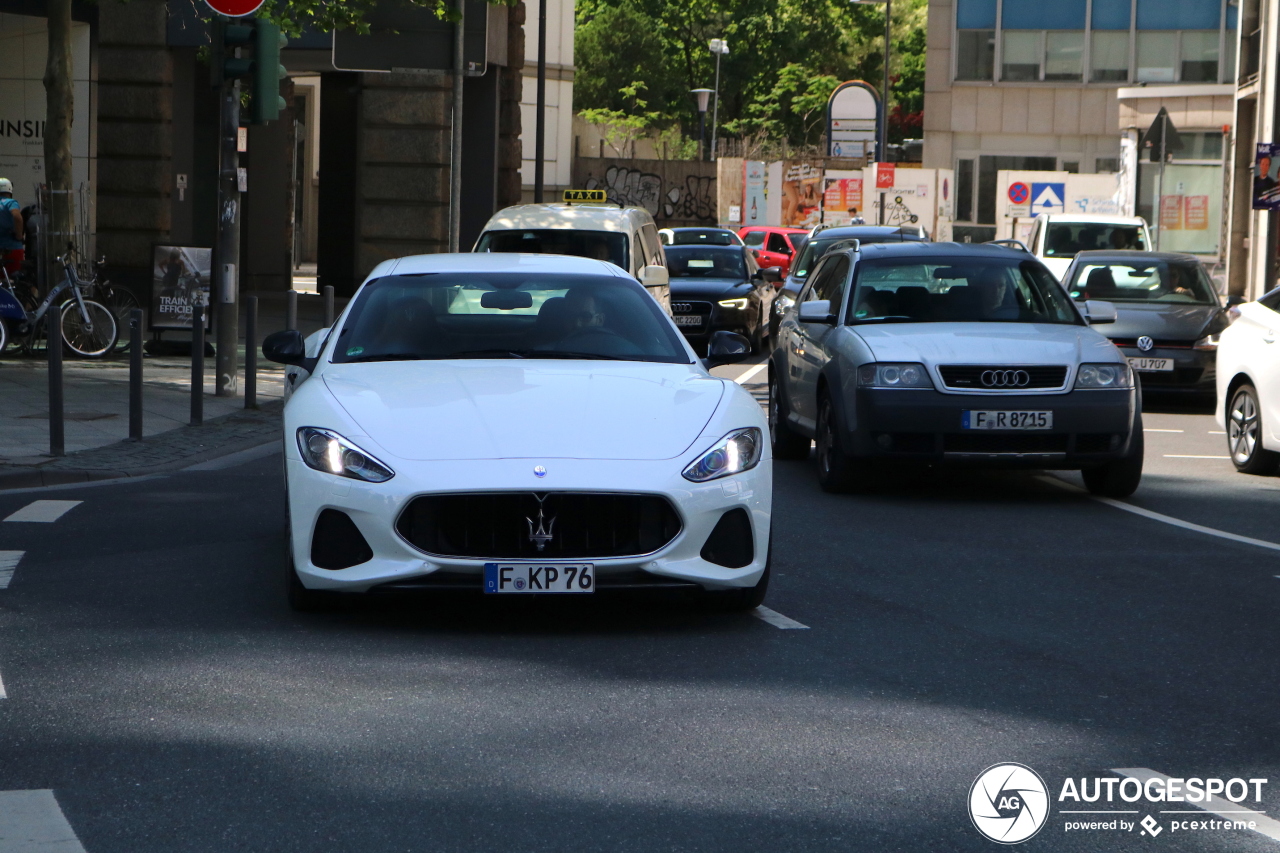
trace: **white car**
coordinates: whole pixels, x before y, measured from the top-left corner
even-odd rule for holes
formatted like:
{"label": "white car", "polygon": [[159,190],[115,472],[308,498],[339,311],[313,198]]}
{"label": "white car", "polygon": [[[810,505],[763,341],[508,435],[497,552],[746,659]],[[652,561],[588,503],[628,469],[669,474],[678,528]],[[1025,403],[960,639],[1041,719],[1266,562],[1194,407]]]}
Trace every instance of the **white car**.
{"label": "white car", "polygon": [[1227,433],[1228,450],[1237,469],[1247,474],[1273,474],[1280,470],[1280,347],[1276,342],[1280,327],[1280,289],[1275,289],[1256,301],[1235,306],[1227,312],[1237,319],[1220,334],[1217,352],[1217,421]]}
{"label": "white car", "polygon": [[1090,492],[1117,498],[1129,495],[1139,486],[1144,461],[1140,404],[1131,368],[1119,350],[1088,323],[1115,323],[1116,310],[1106,302],[1085,302],[1086,320],[1051,274],[1025,252],[993,245],[905,242],[861,246],[853,240],[824,254],[784,318],[769,370],[770,423],[775,458],[807,458],[811,439],[816,443],[819,482],[828,492],[863,487],[879,467],[894,464],[942,464],[1080,470]]}
{"label": "white car", "polygon": [[1029,239],[1029,248],[1060,281],[1078,252],[1098,250],[1150,250],[1152,245],[1147,223],[1140,217],[1097,214],[1041,214],[1035,218]]}
{"label": "white car", "polygon": [[[339,594],[458,589],[497,594],[584,593],[614,589],[684,588],[706,596],[721,609],[748,609],[761,603],[769,580],[772,473],[763,413],[751,395],[734,382],[711,376],[673,324],[636,281],[611,263],[578,258],[515,254],[441,254],[386,261],[373,270],[314,356],[308,356],[300,332],[276,332],[262,344],[266,358],[300,368],[298,383],[284,409],[290,602],[300,610],[323,608]],[[746,339],[723,331],[712,347],[711,364],[736,360],[751,351]]]}

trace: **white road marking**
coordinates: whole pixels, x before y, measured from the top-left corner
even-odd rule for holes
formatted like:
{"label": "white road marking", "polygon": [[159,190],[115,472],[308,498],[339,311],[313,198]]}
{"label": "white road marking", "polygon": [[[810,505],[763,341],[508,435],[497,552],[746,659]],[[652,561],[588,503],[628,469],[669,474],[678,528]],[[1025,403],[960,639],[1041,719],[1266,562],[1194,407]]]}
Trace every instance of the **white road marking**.
{"label": "white road marking", "polygon": [[0,678],[0,699],[7,699],[7,694],[5,690],[2,678]]}
{"label": "white road marking", "polygon": [[1226,435],[1226,431],[1208,431],[1208,434],[1213,435]]}
{"label": "white road marking", "polygon": [[1039,480],[1064,489],[1088,496],[1093,500],[1146,518],[1196,532],[1280,552],[1280,544],[1227,532],[1189,522],[1139,507],[1111,498],[1089,495],[1074,485],[1050,476],[1039,476]]}
{"label": "white road marking", "polygon": [[44,853],[84,853],[84,849],[65,817],[52,790],[0,791],[0,853],[29,853],[35,849]]}
{"label": "white road marking", "polygon": [[[1261,813],[1247,808],[1222,797],[1208,796],[1205,801],[1198,803],[1188,803],[1200,809],[1232,821],[1244,820],[1256,823],[1253,831],[1280,842],[1280,822]],[[1119,775],[1135,779],[1145,784],[1150,779],[1159,779],[1167,782],[1170,777],[1147,768],[1117,768],[1110,771]],[[1170,813],[1197,813],[1191,811]]]}
{"label": "white road marking", "polygon": [[740,376],[735,381],[743,386],[751,379],[761,372],[767,369],[768,362],[764,362],[755,366]]}
{"label": "white road marking", "polygon": [[757,618],[780,629],[789,630],[808,630],[810,627],[763,606],[759,606],[751,613]]}
{"label": "white road marking", "polygon": [[73,501],[61,500],[37,500],[5,518],[4,522],[25,522],[48,523],[56,521],[66,513],[83,502],[78,500]]}
{"label": "white road marking", "polygon": [[1205,459],[1226,460],[1232,458],[1229,456],[1207,455],[1183,455],[1165,454],[1165,458]]}
{"label": "white road marking", "polygon": [[0,551],[0,589],[7,589],[11,582],[17,566],[25,552],[21,551]]}
{"label": "white road marking", "polygon": [[1184,433],[1184,430],[1180,429],[1172,429],[1150,428],[1144,428],[1143,432],[1171,433]]}

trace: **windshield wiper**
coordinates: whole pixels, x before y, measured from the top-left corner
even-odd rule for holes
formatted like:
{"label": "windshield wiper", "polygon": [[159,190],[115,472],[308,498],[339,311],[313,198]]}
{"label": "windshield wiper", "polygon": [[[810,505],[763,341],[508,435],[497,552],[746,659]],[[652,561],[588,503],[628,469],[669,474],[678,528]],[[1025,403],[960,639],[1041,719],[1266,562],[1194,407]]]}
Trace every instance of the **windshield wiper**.
{"label": "windshield wiper", "polygon": [[387,353],[385,354],[373,354],[348,358],[345,362],[350,363],[389,361],[419,360],[430,357],[419,353]]}
{"label": "windshield wiper", "polygon": [[636,359],[604,354],[556,350],[535,350],[530,352],[530,356],[536,358],[549,358],[595,360],[620,360],[629,361],[642,359]]}
{"label": "windshield wiper", "polygon": [[852,324],[892,323],[927,322],[919,319],[905,316],[895,315],[891,316],[855,319]]}
{"label": "windshield wiper", "polygon": [[461,359],[477,357],[483,357],[518,359],[527,358],[527,352],[496,348],[454,352],[442,355],[428,356],[432,358],[445,359]]}

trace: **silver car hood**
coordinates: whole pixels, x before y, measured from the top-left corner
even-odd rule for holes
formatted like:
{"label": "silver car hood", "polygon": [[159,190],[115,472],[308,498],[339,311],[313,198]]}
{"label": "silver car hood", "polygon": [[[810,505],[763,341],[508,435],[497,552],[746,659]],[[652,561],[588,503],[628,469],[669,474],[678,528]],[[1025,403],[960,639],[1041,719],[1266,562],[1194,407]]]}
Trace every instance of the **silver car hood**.
{"label": "silver car hood", "polygon": [[929,365],[953,364],[1026,365],[1072,365],[1082,362],[1111,362],[1123,360],[1121,354],[1108,339],[1089,327],[1075,325],[981,322],[948,322],[940,323],[863,324],[848,329],[863,338],[878,362],[914,362]]}

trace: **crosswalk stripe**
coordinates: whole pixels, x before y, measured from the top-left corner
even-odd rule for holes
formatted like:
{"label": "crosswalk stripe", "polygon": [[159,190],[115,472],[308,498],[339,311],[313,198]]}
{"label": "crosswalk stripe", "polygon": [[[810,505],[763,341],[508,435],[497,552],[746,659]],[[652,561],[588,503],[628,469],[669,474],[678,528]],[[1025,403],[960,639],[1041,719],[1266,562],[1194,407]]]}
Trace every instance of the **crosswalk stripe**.
{"label": "crosswalk stripe", "polygon": [[38,500],[31,503],[4,519],[5,522],[33,522],[50,523],[56,521],[63,515],[82,502],[77,500]]}
{"label": "crosswalk stripe", "polygon": [[29,853],[33,850],[39,850],[43,853],[85,853],[84,849],[57,802],[53,790],[0,791],[0,853]]}
{"label": "crosswalk stripe", "polygon": [[25,552],[21,551],[0,551],[0,589],[7,589],[12,581],[16,568],[23,556]]}

